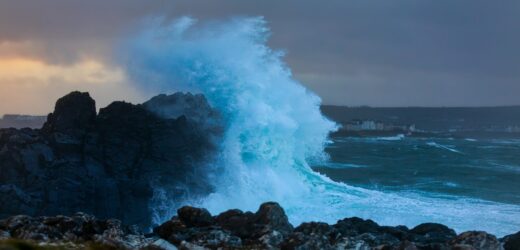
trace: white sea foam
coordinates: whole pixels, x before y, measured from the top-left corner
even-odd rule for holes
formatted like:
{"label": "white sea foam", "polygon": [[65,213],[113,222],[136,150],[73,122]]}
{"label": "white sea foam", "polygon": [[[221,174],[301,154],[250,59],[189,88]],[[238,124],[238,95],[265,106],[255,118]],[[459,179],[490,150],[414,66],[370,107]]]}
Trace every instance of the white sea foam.
{"label": "white sea foam", "polygon": [[[335,124],[323,117],[319,111],[320,98],[306,89],[293,78],[289,69],[281,60],[282,52],[272,50],[266,46],[269,31],[263,18],[242,18],[208,24],[198,24],[191,18],[182,18],[171,23],[160,19],[147,23],[143,31],[122,47],[122,59],[129,64],[127,70],[131,78],[140,83],[142,88],[164,92],[187,89],[203,93],[208,99],[211,105],[221,112],[227,124],[218,159],[210,166],[209,173],[216,173],[213,182],[216,191],[200,201],[187,199],[184,203],[204,206],[214,213],[233,208],[256,210],[260,203],[271,200],[280,202],[287,212],[291,221],[296,224],[305,221],[315,220],[329,222],[348,216],[356,216],[373,219],[380,223],[390,225],[404,224],[410,226],[425,222],[435,222],[444,223],[458,230],[485,230],[500,235],[517,231],[520,226],[520,207],[516,206],[469,199],[429,197],[423,195],[387,193],[359,188],[335,182],[313,171],[307,163],[325,159],[324,150],[328,133],[336,128]],[[168,190],[161,190],[156,198],[162,200],[163,209],[168,206]],[[163,220],[172,215],[179,204],[170,204],[170,214],[158,216],[157,221]],[[429,143],[434,146],[457,152],[454,148]]]}
{"label": "white sea foam", "polygon": [[377,140],[390,141],[395,141],[402,140],[406,137],[405,136],[404,134],[399,134],[395,136],[382,137],[378,137],[376,138]]}
{"label": "white sea foam", "polygon": [[324,167],[331,168],[339,169],[352,168],[363,168],[368,166],[356,164],[350,163],[331,162],[329,162],[325,164],[324,163]]}
{"label": "white sea foam", "polygon": [[428,145],[436,148],[443,149],[456,153],[461,153],[461,152],[457,150],[452,146],[440,144],[432,141],[425,143]]}

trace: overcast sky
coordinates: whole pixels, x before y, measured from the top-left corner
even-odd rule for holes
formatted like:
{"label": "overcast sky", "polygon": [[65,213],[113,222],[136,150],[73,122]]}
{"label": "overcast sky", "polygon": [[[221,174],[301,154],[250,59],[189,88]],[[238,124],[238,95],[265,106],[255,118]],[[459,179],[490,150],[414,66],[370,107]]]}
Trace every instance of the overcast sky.
{"label": "overcast sky", "polygon": [[520,1],[416,1],[345,1],[274,1],[226,1],[208,0],[204,1],[124,0],[111,1],[101,0],[78,1],[72,0],[2,0],[0,4],[0,113],[18,113],[43,114],[51,111],[55,99],[74,89],[90,91],[101,107],[118,98],[138,102],[146,98],[126,82],[125,72],[111,57],[114,47],[129,33],[135,31],[139,21],[148,16],[163,15],[172,18],[188,15],[201,20],[225,19],[237,16],[264,16],[272,30],[271,47],[285,50],[287,54],[285,59],[298,80],[322,97],[324,104],[386,106],[479,106],[520,104]]}

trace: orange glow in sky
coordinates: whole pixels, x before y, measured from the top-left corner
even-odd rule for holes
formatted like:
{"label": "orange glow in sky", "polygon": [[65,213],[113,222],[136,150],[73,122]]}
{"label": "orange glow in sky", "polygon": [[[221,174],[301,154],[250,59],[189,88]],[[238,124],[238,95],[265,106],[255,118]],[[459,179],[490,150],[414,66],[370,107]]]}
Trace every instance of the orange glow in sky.
{"label": "orange glow in sky", "polygon": [[96,60],[88,59],[71,64],[62,65],[56,64],[51,64],[31,58],[15,58],[11,57],[3,58],[0,57],[0,115],[8,113],[41,114],[45,114],[52,111],[55,100],[73,90],[88,91],[99,103],[98,108],[103,106],[114,100],[114,97],[121,99],[139,100],[139,94],[128,85],[124,71],[120,68],[108,65]]}

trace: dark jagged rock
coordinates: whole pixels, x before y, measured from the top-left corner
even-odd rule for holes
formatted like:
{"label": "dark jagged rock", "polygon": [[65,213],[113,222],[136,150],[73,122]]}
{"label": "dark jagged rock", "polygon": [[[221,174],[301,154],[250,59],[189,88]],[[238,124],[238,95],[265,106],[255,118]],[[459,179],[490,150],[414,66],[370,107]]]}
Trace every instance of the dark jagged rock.
{"label": "dark jagged rock", "polygon": [[214,220],[210,213],[205,209],[201,208],[197,208],[186,206],[185,206],[177,210],[178,216],[178,218],[188,227],[200,227],[209,226],[213,224]]}
{"label": "dark jagged rock", "polygon": [[154,229],[154,232],[163,238],[175,244],[180,244],[184,241],[201,246],[207,247],[230,246],[236,247],[244,245],[253,246],[263,246],[262,248],[281,244],[287,235],[291,233],[293,228],[288,219],[283,209],[276,202],[269,202],[261,205],[259,209],[256,213],[247,212],[245,213],[239,210],[229,210],[213,217],[204,209],[185,206],[178,210],[178,216],[175,217]]}
{"label": "dark jagged rock", "polygon": [[81,130],[93,125],[96,118],[96,111],[95,102],[88,93],[84,93],[75,91],[57,100],[55,107],[54,112],[49,114],[45,123],[42,128],[43,131],[47,133],[58,132],[66,132],[69,130]]}
{"label": "dark jagged rock", "polygon": [[259,209],[255,215],[255,223],[264,226],[268,231],[275,230],[283,234],[288,234],[293,230],[293,226],[289,223],[288,218],[285,213],[282,207],[278,203],[274,202],[268,202],[262,204]]}
{"label": "dark jagged rock", "polygon": [[[295,228],[290,224],[284,210],[277,202],[266,202],[254,213],[233,209],[214,216],[203,208],[185,207],[178,210],[178,215],[154,229],[154,234],[144,235],[134,228],[121,224],[138,224],[145,227],[150,225],[152,211],[150,207],[163,207],[153,203],[177,201],[189,190],[191,195],[205,195],[212,190],[205,179],[208,170],[202,168],[215,150],[214,139],[220,135],[220,117],[209,106],[202,96],[187,94],[162,95],[142,105],[135,105],[123,102],[115,102],[96,113],[95,103],[87,93],[74,92],[58,100],[55,109],[41,130],[27,129],[0,129],[0,218],[11,216],[0,221],[0,250],[13,239],[32,241],[37,244],[60,244],[58,249],[69,248],[83,249],[90,244],[99,244],[106,249],[176,249],[245,249],[438,249],[520,249],[520,232],[497,240],[495,236],[482,232],[466,232],[457,236],[455,231],[441,224],[425,223],[410,229],[404,226],[381,226],[373,221],[355,217],[342,219],[332,226],[321,222],[304,223]],[[166,189],[169,196],[162,200],[154,196],[159,189]],[[100,220],[94,217],[77,211],[82,211],[96,215]],[[52,216],[57,214],[76,214],[72,216]]]}
{"label": "dark jagged rock", "polygon": [[[70,217],[65,216],[45,217],[14,216],[0,221],[0,250],[4,239],[28,240],[41,245],[57,244],[62,249],[83,249],[93,244],[102,249],[167,249],[296,249],[301,250],[312,249],[405,250],[516,250],[520,232],[506,237],[498,241],[495,236],[484,232],[470,231],[455,235],[449,228],[439,224],[427,223],[410,230],[403,226],[379,226],[375,222],[358,218],[345,218],[332,225],[321,222],[306,222],[293,229],[291,224],[285,222],[285,213],[277,203],[269,202],[261,205],[257,213],[245,212],[235,209],[224,212],[216,216],[211,216],[204,208],[184,207],[178,210],[178,215],[154,229],[154,234],[144,234],[132,227],[125,226],[117,219],[100,220],[88,215],[80,213]],[[425,242],[423,236],[443,233],[448,239],[444,242]],[[407,235],[401,239],[396,236],[402,234]]]}
{"label": "dark jagged rock", "polygon": [[340,235],[338,231],[333,227],[325,223],[319,222],[310,222],[306,223],[303,223],[299,226],[295,228],[293,233],[284,241],[281,247],[284,249],[333,249],[333,245],[338,239]]}
{"label": "dark jagged rock", "polygon": [[195,94],[178,92],[170,95],[160,94],[143,103],[143,106],[157,115],[164,118],[175,119],[181,116],[185,116],[199,123],[203,123],[208,125],[219,126],[221,125],[219,121],[220,118],[219,113],[212,109],[209,105],[205,97],[201,94]]}
{"label": "dark jagged rock", "polygon": [[469,231],[460,234],[450,241],[450,245],[454,248],[463,249],[465,248],[470,249],[482,250],[495,249],[501,249],[501,244],[495,236],[481,231]]}
{"label": "dark jagged rock", "polygon": [[346,218],[337,222],[338,223],[334,227],[344,235],[349,236],[354,235],[358,235],[364,233],[375,233],[379,230],[379,225],[373,221],[371,220],[364,220],[360,218],[356,217],[351,217],[353,218]]}
{"label": "dark jagged rock", "polygon": [[424,223],[417,226],[410,230],[410,232],[415,234],[424,235],[435,233],[437,234],[447,236],[445,237],[450,238],[456,235],[455,231],[452,229],[444,225],[436,223]]}
{"label": "dark jagged rock", "polygon": [[65,216],[45,217],[33,217],[22,215],[10,217],[0,221],[0,229],[9,234],[11,238],[22,240],[26,240],[43,243],[70,243],[81,244],[89,242],[96,243],[120,249],[135,249],[150,242],[141,233],[133,231],[129,228],[121,225],[121,221],[112,219],[104,220],[99,220],[92,216],[83,213],[79,213],[70,217]]}
{"label": "dark jagged rock", "polygon": [[410,232],[416,235],[414,240],[424,243],[443,243],[448,241],[457,235],[454,230],[444,225],[436,223],[424,223],[417,226],[410,230]]}
{"label": "dark jagged rock", "polygon": [[[182,248],[189,249],[202,248],[216,249],[220,248],[229,249],[364,249],[412,250],[485,249],[501,250],[501,244],[495,236],[482,232],[466,232],[457,236],[453,230],[441,224],[431,223],[421,224],[410,230],[404,226],[380,226],[373,221],[355,217],[342,219],[332,226],[322,222],[306,222],[294,228],[288,221],[284,211],[277,203],[268,202],[261,205],[258,211],[254,213],[233,209],[212,217],[206,210],[200,208],[184,207],[178,210],[178,215],[153,230],[158,236]],[[515,235],[503,238],[504,242],[508,241],[514,245]]]}
{"label": "dark jagged rock", "polygon": [[502,243],[503,241],[504,250],[519,250],[520,248],[520,231],[514,234],[510,235],[509,235],[501,239]]}
{"label": "dark jagged rock", "polygon": [[[190,116],[190,111],[176,118],[161,117],[147,109],[145,105],[135,105],[123,102],[115,102],[96,113],[95,101],[87,93],[73,92],[57,100],[54,112],[48,115],[48,119],[41,130],[25,129],[0,129],[0,203],[0,218],[16,214],[43,215],[70,214],[81,211],[103,218],[118,218],[129,224],[138,224],[145,227],[150,225],[152,212],[150,207],[161,207],[151,203],[164,201],[154,197],[155,190],[166,189],[169,196],[163,199],[173,203],[185,194],[188,189],[191,195],[204,195],[212,190],[205,178],[208,171],[202,168],[204,162],[211,158],[215,149],[213,140],[216,134],[196,122]],[[189,107],[193,109],[200,105],[201,112],[216,113],[202,98]],[[153,107],[159,110],[160,102]],[[177,108],[183,110],[184,106]]]}
{"label": "dark jagged rock", "polygon": [[187,228],[186,225],[179,220],[178,217],[173,217],[173,218],[158,226],[153,229],[153,232],[163,239],[166,239],[172,242],[177,243],[185,239],[183,238],[179,241],[175,240],[178,239],[177,234],[179,234],[179,232],[185,232]]}
{"label": "dark jagged rock", "polygon": [[240,210],[236,209],[232,209],[224,212],[215,217],[216,224],[226,230],[230,231],[236,235],[243,238],[249,238],[253,233],[254,229],[255,214],[251,212],[245,212],[245,213]]}

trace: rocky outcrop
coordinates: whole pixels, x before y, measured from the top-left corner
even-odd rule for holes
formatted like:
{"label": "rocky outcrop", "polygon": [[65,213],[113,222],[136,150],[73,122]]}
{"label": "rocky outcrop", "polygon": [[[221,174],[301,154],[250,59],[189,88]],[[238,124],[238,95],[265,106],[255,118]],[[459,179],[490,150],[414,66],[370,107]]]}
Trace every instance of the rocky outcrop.
{"label": "rocky outcrop", "polygon": [[469,231],[461,234],[455,237],[450,241],[450,245],[455,248],[462,249],[501,249],[501,244],[495,236],[481,231]]}
{"label": "rocky outcrop", "polygon": [[88,93],[84,93],[75,91],[61,98],[56,102],[54,112],[48,115],[46,123],[43,125],[42,130],[46,133],[61,132],[66,133],[75,130],[81,132],[89,128],[94,124],[96,117],[96,111],[95,102]]}
{"label": "rocky outcrop", "polygon": [[[95,101],[87,93],[73,92],[57,100],[54,112],[48,115],[48,119],[41,130],[27,129],[0,129],[0,212],[0,218],[17,214],[27,214],[32,216],[61,214],[70,215],[80,211],[95,215],[100,218],[117,218],[128,224],[137,224],[144,227],[150,226],[152,213],[150,203],[158,201],[157,190],[168,190],[168,201],[172,202],[185,196],[188,189],[191,196],[208,194],[211,188],[205,179],[207,171],[203,167],[203,163],[211,158],[215,147],[212,141],[218,134],[213,130],[209,131],[203,121],[203,115],[198,114],[195,118],[187,117],[192,113],[186,112],[174,117],[159,116],[156,112],[161,106],[160,102],[153,105],[136,105],[124,102],[115,102],[96,113]],[[201,114],[215,114],[203,97],[197,97],[197,102],[188,108],[194,109],[200,104]],[[170,96],[163,95],[159,98],[164,101],[181,98],[184,94],[177,94]],[[186,94],[186,101],[193,97]],[[185,108],[181,105],[178,110]]]}
{"label": "rocky outcrop", "polygon": [[505,237],[499,240],[494,236],[485,232],[469,231],[457,235],[453,230],[441,224],[429,223],[422,224],[410,229],[403,226],[392,227],[379,225],[371,220],[365,220],[356,217],[343,219],[332,225],[320,222],[305,222],[295,228],[289,223],[282,207],[272,201],[261,205],[257,212],[245,212],[235,209],[213,216],[205,209],[186,206],[179,209],[177,215],[156,228],[152,234],[143,234],[134,227],[126,227],[117,220],[99,220],[91,216],[80,213],[73,216],[40,217],[14,216],[0,221],[0,249],[2,249],[2,238],[28,240],[36,244],[66,246],[65,248],[83,248],[96,244],[104,249],[251,249],[314,249],[415,250],[445,249],[450,250],[517,250],[520,232]]}
{"label": "rocky outcrop", "polygon": [[451,229],[444,225],[433,223],[425,223],[410,229],[404,226],[381,226],[373,221],[355,217],[342,219],[333,225],[321,222],[306,222],[295,228],[289,223],[282,207],[272,201],[261,205],[257,213],[245,212],[235,209],[227,211],[212,217],[205,209],[189,207],[184,207],[178,210],[178,215],[155,229],[154,232],[160,237],[181,248],[194,249],[368,249],[410,250],[415,249],[463,249],[486,250],[499,250],[508,245],[516,244],[516,235],[507,236],[500,241],[493,235],[483,232],[474,231],[464,232],[458,235]]}
{"label": "rocky outcrop", "polygon": [[502,242],[504,242],[504,249],[507,250],[516,250],[520,249],[520,231],[514,234],[510,235],[509,235],[501,239]]}
{"label": "rocky outcrop", "polygon": [[90,215],[78,213],[69,217],[65,216],[45,217],[32,217],[24,215],[13,216],[0,221],[0,229],[11,238],[42,243],[72,243],[76,245],[89,244],[95,243],[107,246],[111,246],[122,249],[133,249],[151,242],[151,240],[146,238],[143,234],[134,228],[122,226],[121,221],[113,219],[104,220],[100,220]]}
{"label": "rocky outcrop", "polygon": [[[447,226],[434,223],[425,223],[410,229],[405,226],[381,226],[373,221],[355,217],[343,219],[332,225],[321,222],[307,222],[295,227],[291,225],[282,207],[274,202],[263,203],[255,213],[233,209],[213,216],[207,209],[187,206],[177,209],[177,215],[153,229],[153,234],[144,234],[135,226],[123,226],[136,224],[143,228],[149,228],[154,207],[170,209],[167,204],[183,200],[188,192],[193,197],[204,196],[213,190],[206,179],[209,172],[203,163],[211,159],[216,148],[214,141],[221,134],[221,122],[219,116],[200,95],[183,94],[161,95],[142,105],[136,105],[124,102],[115,102],[96,113],[95,101],[86,93],[74,92],[57,101],[54,112],[50,114],[42,129],[0,129],[0,249],[54,249],[71,249],[262,249],[456,249],[495,249],[520,250],[520,232],[499,239],[485,232],[471,231],[458,234]],[[168,202],[155,206],[162,198]],[[167,190],[168,197],[164,195],[161,190]]]}
{"label": "rocky outcrop", "polygon": [[187,243],[194,247],[196,246],[209,248],[230,247],[245,247],[261,249],[265,247],[274,247],[278,245],[292,232],[293,228],[283,210],[277,203],[271,202],[262,204],[256,213],[246,212],[239,210],[230,210],[213,217],[204,209],[188,207],[184,207],[178,210],[178,215],[153,230],[160,237],[169,241],[174,244],[182,246]]}
{"label": "rocky outcrop", "polygon": [[222,125],[219,113],[212,109],[206,99],[202,94],[195,94],[178,92],[171,95],[160,94],[141,104],[147,109],[151,111],[157,115],[164,118],[173,119],[183,116],[187,117],[200,125],[204,125],[204,127],[212,127],[216,129]]}

